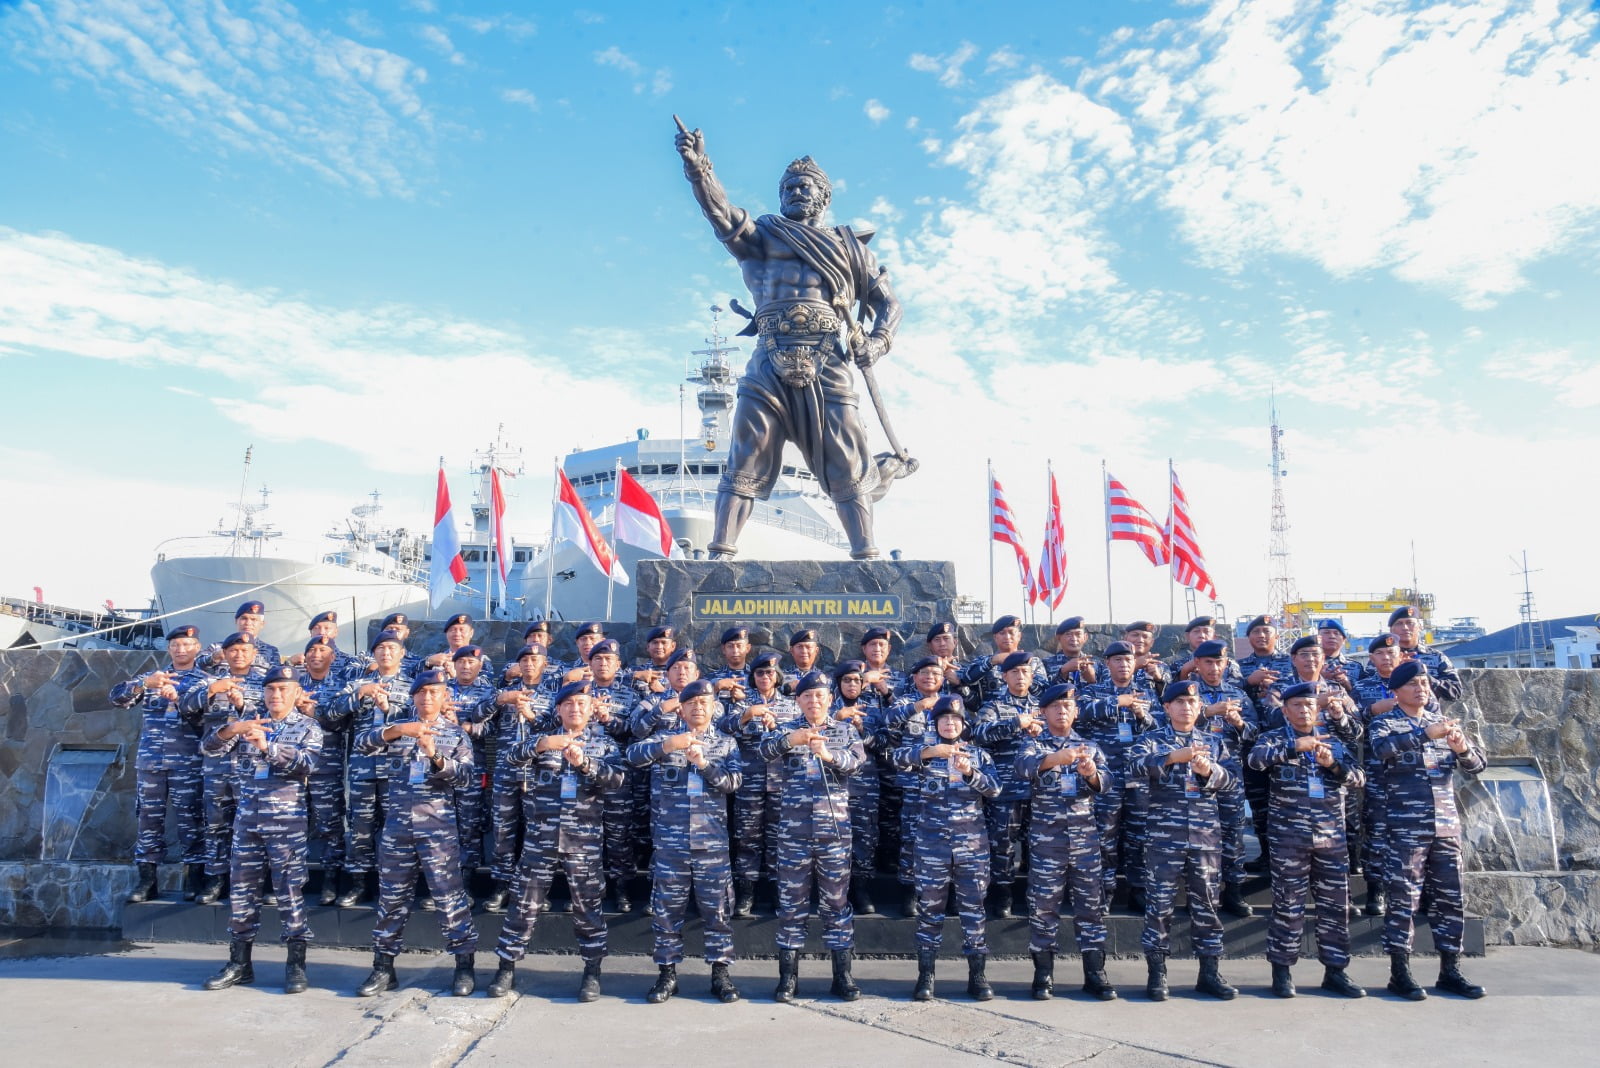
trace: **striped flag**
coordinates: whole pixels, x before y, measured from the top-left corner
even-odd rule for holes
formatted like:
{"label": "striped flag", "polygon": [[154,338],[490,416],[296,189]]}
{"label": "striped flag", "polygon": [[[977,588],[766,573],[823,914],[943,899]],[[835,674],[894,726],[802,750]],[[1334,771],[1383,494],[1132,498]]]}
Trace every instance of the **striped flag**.
{"label": "striped flag", "polygon": [[1006,500],[1002,486],[991,470],[991,509],[991,537],[993,541],[1010,545],[1014,551],[1019,569],[1019,579],[1026,592],[1029,604],[1036,603],[1039,598],[1039,592],[1035,583],[1031,562],[1025,549],[1011,510]]}
{"label": "striped flag", "polygon": [[1052,610],[1058,608],[1064,599],[1067,591],[1067,565],[1063,526],[1059,497],[1053,471],[1047,466],[1049,489],[1049,506],[1043,550],[1038,567],[1036,584],[1039,598]]}
{"label": "striped flag", "polygon": [[1134,499],[1123,484],[1108,473],[1106,477],[1106,513],[1108,541],[1121,540],[1135,542],[1154,566],[1163,566],[1168,562],[1164,530],[1138,501]]}
{"label": "striped flag", "polygon": [[429,592],[430,606],[435,609],[453,594],[455,586],[468,578],[468,570],[462,557],[459,533],[456,528],[445,474],[442,463],[438,473],[436,495],[436,512],[431,551]]}
{"label": "striped flag", "polygon": [[556,471],[558,482],[558,493],[552,525],[552,540],[569,540],[578,545],[598,570],[621,585],[630,585],[629,576],[602,535],[564,471],[558,467]]}
{"label": "striped flag", "polygon": [[1165,534],[1173,576],[1178,583],[1202,593],[1214,602],[1218,596],[1197,542],[1187,500],[1175,471],[1169,463],[1170,481],[1170,506],[1168,528]]}
{"label": "striped flag", "polygon": [[506,589],[508,574],[508,564],[511,554],[509,542],[504,523],[504,519],[506,508],[505,497],[498,468],[491,468],[491,513],[498,567],[502,591]]}

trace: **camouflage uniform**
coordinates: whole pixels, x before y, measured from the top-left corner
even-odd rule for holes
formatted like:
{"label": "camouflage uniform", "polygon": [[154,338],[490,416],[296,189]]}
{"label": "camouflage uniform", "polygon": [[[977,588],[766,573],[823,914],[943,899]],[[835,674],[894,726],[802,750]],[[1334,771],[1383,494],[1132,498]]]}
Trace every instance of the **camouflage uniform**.
{"label": "camouflage uniform", "polygon": [[1017,696],[1004,689],[979,710],[973,728],[974,741],[990,753],[1001,789],[997,796],[985,802],[991,861],[991,884],[998,887],[1010,888],[1018,873],[1028,870],[1026,857],[1018,855],[1030,822],[1030,784],[1016,775],[1016,758],[1027,744],[1028,735],[1017,727],[1017,717],[1026,714],[1039,721],[1040,711],[1035,694]]}
{"label": "camouflage uniform", "polygon": [[737,741],[742,776],[741,783],[733,800],[733,874],[737,882],[753,882],[762,878],[775,878],[779,847],[779,799],[780,781],[774,765],[761,755],[760,748],[766,733],[755,719],[742,725],[739,721],[754,702],[769,704],[779,729],[798,717],[799,713],[792,699],[779,693],[763,699],[752,687],[746,687],[746,701],[734,704],[716,720],[718,727]]}
{"label": "camouflage uniform", "polygon": [[1108,902],[1120,874],[1133,889],[1147,887],[1148,875],[1144,852],[1149,784],[1127,767],[1126,757],[1140,735],[1152,727],[1137,720],[1131,708],[1118,707],[1119,696],[1134,693],[1150,701],[1149,714],[1154,723],[1160,724],[1158,695],[1135,680],[1120,688],[1108,679],[1077,692],[1081,716],[1076,725],[1079,732],[1098,745],[1105,755],[1109,773],[1105,788],[1096,798],[1102,853],[1102,879]]}
{"label": "camouflage uniform", "polygon": [[253,718],[254,713],[244,713],[210,729],[202,743],[202,753],[227,765],[235,779],[236,807],[231,856],[230,935],[235,942],[254,942],[261,925],[261,888],[265,878],[273,876],[285,941],[306,941],[310,936],[303,893],[306,876],[307,842],[306,779],[315,766],[323,743],[321,730],[312,718],[291,710],[281,721],[270,721],[266,728],[267,749],[263,752],[240,737],[221,739],[218,732],[238,718]]}
{"label": "camouflage uniform", "polygon": [[1356,697],[1367,744],[1363,748],[1365,780],[1363,792],[1363,829],[1360,860],[1368,882],[1385,883],[1388,879],[1386,801],[1382,761],[1377,756],[1372,744],[1372,726],[1377,717],[1372,710],[1375,704],[1393,697],[1385,679],[1373,670],[1361,677],[1356,688]]}
{"label": "camouflage uniform", "polygon": [[[377,869],[377,839],[387,822],[387,805],[390,794],[388,778],[392,762],[376,748],[364,750],[359,744],[359,733],[411,718],[410,677],[401,671],[388,677],[361,676],[349,682],[338,700],[343,704],[353,736],[348,767],[348,836],[345,854],[346,870],[353,875],[362,875]],[[369,683],[378,683],[388,695],[388,712],[383,714],[374,698],[360,696],[361,687]]]}
{"label": "camouflage uniform", "polygon": [[[734,741],[712,727],[699,736],[707,765],[703,771],[688,763],[684,751],[664,753],[663,736],[688,730],[680,723],[632,745],[626,752],[628,764],[647,771],[651,792],[650,818],[653,836],[652,885],[651,906],[655,964],[675,967],[683,958],[682,928],[691,887],[698,905],[704,932],[706,961],[723,965],[733,961],[733,941],[729,917],[733,906],[727,825],[727,798],[738,790],[742,774]],[[660,721],[659,710],[644,715],[642,722]]]}
{"label": "camouflage uniform", "polygon": [[[1243,778],[1245,795],[1250,808],[1254,832],[1265,853],[1268,841],[1267,829],[1270,792],[1267,779],[1263,773],[1246,766]],[[1275,652],[1264,656],[1253,653],[1238,660],[1241,677],[1245,679],[1261,668],[1267,668],[1278,673],[1280,685],[1287,685],[1287,680],[1295,680],[1296,674],[1292,659],[1288,654]],[[1283,724],[1280,718],[1273,722],[1276,712],[1269,699],[1271,685],[1253,686],[1245,682],[1244,688],[1254,702],[1258,727],[1264,731]]]}
{"label": "camouflage uniform", "polygon": [[545,734],[528,734],[509,746],[504,758],[509,770],[527,773],[526,787],[522,795],[526,835],[512,888],[512,902],[495,951],[504,961],[522,960],[558,867],[564,871],[571,894],[573,925],[581,957],[587,961],[605,957],[607,950],[607,929],[603,914],[604,877],[602,866],[604,798],[623,784],[623,761],[620,749],[599,724],[591,721],[579,738],[585,757],[579,766],[570,765],[561,750],[535,752]]}
{"label": "camouflage uniform", "polygon": [[[1127,754],[1128,775],[1149,783],[1148,819],[1146,827],[1146,920],[1141,942],[1146,952],[1164,957],[1169,953],[1169,927],[1179,879],[1185,882],[1192,935],[1197,956],[1210,959],[1221,955],[1223,929],[1217,915],[1220,873],[1221,833],[1219,796],[1235,779],[1226,766],[1238,761],[1223,739],[1200,730],[1180,735],[1168,724],[1142,735]],[[1188,764],[1165,765],[1169,753],[1193,745],[1205,744],[1214,757],[1211,774],[1203,780],[1189,773]]]}
{"label": "camouflage uniform", "polygon": [[[207,874],[214,880],[226,876],[230,869],[230,857],[236,801],[235,779],[228,761],[219,756],[205,754],[202,749],[202,791],[205,825]],[[206,686],[196,686],[185,693],[184,701],[188,715],[199,715],[202,734],[206,735],[235,718],[256,718],[265,715],[262,705],[262,682],[266,672],[252,667],[247,674],[240,676],[224,676],[238,681],[245,701],[237,713],[227,692],[209,695]]]}
{"label": "camouflage uniform", "polygon": [[[1051,685],[1060,682],[1070,683],[1076,690],[1081,691],[1094,683],[1087,682],[1080,669],[1075,669],[1063,677],[1060,670],[1069,660],[1074,659],[1063,652],[1058,651],[1047,656],[1043,661],[1045,677]],[[1080,654],[1093,662],[1096,682],[1104,682],[1107,677],[1106,665],[1086,651]]]}
{"label": "camouflage uniform", "polygon": [[1245,774],[1240,755],[1249,751],[1260,730],[1254,705],[1245,690],[1224,677],[1223,683],[1215,687],[1209,686],[1197,673],[1191,676],[1198,684],[1200,701],[1207,706],[1229,700],[1239,700],[1242,727],[1235,727],[1222,716],[1203,715],[1196,727],[1223,739],[1231,756],[1227,768],[1234,780],[1218,794],[1219,813],[1222,826],[1221,876],[1224,883],[1242,884],[1246,877],[1244,866],[1244,835],[1249,819],[1243,780]]}
{"label": "camouflage uniform", "polygon": [[480,673],[471,686],[463,686],[454,678],[448,684],[455,718],[472,743],[474,758],[474,772],[466,784],[457,790],[456,806],[464,877],[468,877],[486,860],[485,845],[489,824],[488,802],[490,773],[493,767],[489,746],[493,739],[493,721],[497,692],[489,680],[485,656],[485,673]]}
{"label": "camouflage uniform", "polygon": [[349,708],[342,698],[345,682],[331,669],[322,680],[315,680],[302,669],[298,675],[299,686],[315,704],[314,718],[322,733],[321,749],[307,776],[306,783],[311,837],[321,844],[320,856],[325,875],[345,866],[345,778],[348,762],[348,742]]}
{"label": "camouflage uniform", "polygon": [[1083,746],[1091,752],[1102,790],[1110,781],[1111,771],[1101,748],[1074,731],[1058,737],[1047,730],[1036,737],[1023,741],[1014,758],[1013,778],[1031,790],[1029,833],[1031,867],[1028,888],[1031,951],[1057,953],[1061,906],[1065,900],[1072,908],[1079,951],[1103,950],[1107,936],[1105,920],[1101,846],[1094,802],[1099,791],[1083,780],[1073,765],[1063,765],[1040,772],[1042,761],[1056,751]]}
{"label": "camouflage uniform", "polygon": [[1404,651],[1426,668],[1434,697],[1440,702],[1461,700],[1463,686],[1459,673],[1445,654],[1425,644],[1420,644],[1414,648]]}
{"label": "camouflage uniform", "polygon": [[[875,868],[881,833],[879,816],[882,793],[876,754],[883,740],[884,710],[875,702],[868,703],[865,689],[853,708],[862,713],[860,729],[851,724],[852,735],[862,741],[864,753],[869,757],[846,782],[850,820],[853,831],[850,843],[851,869],[857,878],[869,879]],[[830,716],[838,717],[846,708],[835,684]]]}
{"label": "camouflage uniform", "polygon": [[917,772],[894,765],[894,753],[912,739],[922,738],[935,729],[930,713],[915,706],[924,698],[919,692],[913,691],[899,699],[889,710],[884,720],[881,749],[889,754],[896,786],[901,795],[900,831],[901,845],[897,860],[897,879],[904,886],[914,888],[915,834],[920,811],[920,795]]}
{"label": "camouflage uniform", "polygon": [[789,741],[788,731],[805,726],[804,720],[793,720],[768,733],[759,745],[761,759],[773,762],[777,781],[778,830],[777,834],[778,918],[776,945],[779,950],[803,950],[813,887],[823,923],[823,943],[830,951],[853,949],[854,915],[849,900],[853,819],[846,783],[868,760],[854,728],[844,721],[828,720],[819,729],[832,761],[825,763],[807,749],[795,749]]}
{"label": "camouflage uniform", "polygon": [[[902,850],[904,796],[892,759],[893,741],[887,725],[894,705],[910,685],[904,672],[888,668],[871,669],[883,671],[890,692],[886,695],[870,684],[863,687],[859,703],[870,710],[858,735],[862,741],[868,761],[851,780],[852,792],[857,787],[856,780],[870,775],[876,787],[876,802],[870,814],[874,827],[871,845],[852,846],[852,866],[865,878],[877,869],[877,855],[898,858]],[[856,811],[865,813],[859,802]]]}
{"label": "camouflage uniform", "polygon": [[[970,707],[980,707],[1008,691],[1000,666],[1006,656],[996,654],[975,657],[964,666],[960,673],[960,685],[958,691]],[[1044,664],[1037,656],[1031,656],[1030,661],[1033,676],[1030,686],[1030,695],[1037,696],[1051,681]]]}
{"label": "camouflage uniform", "polygon": [[1247,757],[1250,766],[1268,775],[1271,793],[1269,817],[1270,858],[1273,904],[1267,951],[1269,963],[1292,966],[1299,959],[1307,893],[1312,895],[1316,912],[1315,928],[1319,959],[1326,967],[1344,969],[1350,960],[1348,854],[1344,822],[1344,790],[1361,784],[1364,777],[1358,759],[1344,740],[1324,735],[1332,749],[1334,764],[1324,769],[1317,764],[1313,754],[1295,751],[1298,733],[1286,725],[1259,736]]}
{"label": "camouflage uniform", "polygon": [[941,944],[946,910],[952,886],[963,932],[962,954],[969,957],[987,956],[984,901],[988,890],[991,870],[984,802],[1001,793],[992,758],[982,749],[967,749],[974,768],[966,778],[952,781],[947,757],[923,762],[922,749],[942,742],[935,732],[910,740],[893,754],[896,767],[914,774],[919,811],[915,833],[915,880],[918,894],[916,941],[919,948],[936,952]]}
{"label": "camouflage uniform", "polygon": [[[213,643],[198,656],[194,664],[195,668],[216,677],[228,675],[230,670],[222,655],[222,647],[220,643]],[[255,659],[250,666],[250,671],[262,674],[282,663],[281,652],[276,646],[256,638],[252,643],[256,651]]]}
{"label": "camouflage uniform", "polygon": [[1372,720],[1369,739],[1375,758],[1381,762],[1387,844],[1387,904],[1383,940],[1386,952],[1411,952],[1415,912],[1424,889],[1433,907],[1430,918],[1435,947],[1441,953],[1461,954],[1464,931],[1464,906],[1461,875],[1460,819],[1452,780],[1456,771],[1475,776],[1487,766],[1482,746],[1469,738],[1466,752],[1458,755],[1441,739],[1427,739],[1425,727],[1448,717],[1430,706],[1414,720],[1398,707]]}
{"label": "camouflage uniform", "polygon": [[[604,863],[606,879],[620,883],[633,878],[638,872],[642,859],[649,855],[649,781],[646,775],[636,772],[623,761],[621,785],[604,791]],[[600,708],[608,710],[610,722],[601,727],[622,752],[634,742],[633,721],[638,708],[636,694],[618,678],[608,686],[592,685],[591,690],[597,721]]]}
{"label": "camouflage uniform", "polygon": [[502,886],[509,886],[518,870],[518,860],[527,838],[526,815],[532,807],[529,791],[537,777],[529,763],[513,764],[509,759],[511,753],[530,737],[547,732],[553,721],[552,694],[538,683],[530,687],[519,680],[508,689],[513,691],[530,690],[536,721],[531,723],[521,715],[516,704],[498,705],[492,721],[495,741],[492,789],[491,879]]}
{"label": "camouflage uniform", "polygon": [[155,691],[145,689],[141,679],[131,679],[113,686],[108,697],[117,708],[140,707],[142,718],[136,760],[137,835],[133,859],[140,864],[160,864],[166,857],[166,816],[169,803],[173,809],[175,833],[185,865],[205,864],[207,850],[202,821],[200,739],[198,703],[189,698],[197,688],[202,691],[211,678],[195,667],[179,673],[170,663],[164,668],[180,697],[171,703]]}
{"label": "camouflage uniform", "polygon": [[456,791],[474,772],[471,743],[460,727],[441,716],[433,721],[435,749],[442,765],[436,770],[418,748],[417,739],[404,736],[386,742],[381,735],[386,727],[415,720],[407,700],[402,716],[387,715],[371,706],[353,744],[356,753],[382,766],[385,789],[383,826],[376,854],[381,882],[373,937],[375,952],[394,955],[404,950],[403,936],[420,871],[425,876],[428,889],[437,902],[441,927],[448,951],[457,955],[474,953],[478,941],[468,898],[462,883],[459,841],[454,801]]}

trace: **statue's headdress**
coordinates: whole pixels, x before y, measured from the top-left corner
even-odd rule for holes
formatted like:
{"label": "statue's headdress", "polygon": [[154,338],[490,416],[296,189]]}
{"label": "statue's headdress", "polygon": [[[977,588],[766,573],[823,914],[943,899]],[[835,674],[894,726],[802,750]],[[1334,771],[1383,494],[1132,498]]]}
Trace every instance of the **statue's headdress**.
{"label": "statue's headdress", "polygon": [[794,160],[786,168],[780,180],[780,195],[784,183],[792,176],[804,174],[809,176],[816,180],[823,189],[827,197],[831,200],[831,182],[827,175],[811,156],[807,155]]}

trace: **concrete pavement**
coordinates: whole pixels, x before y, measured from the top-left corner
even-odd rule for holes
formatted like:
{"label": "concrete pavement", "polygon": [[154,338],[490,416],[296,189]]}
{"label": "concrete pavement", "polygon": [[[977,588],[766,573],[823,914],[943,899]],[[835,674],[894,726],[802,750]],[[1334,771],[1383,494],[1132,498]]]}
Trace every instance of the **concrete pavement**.
{"label": "concrete pavement", "polygon": [[[349,994],[369,969],[366,953],[314,948],[310,954],[311,991],[293,997],[281,994],[283,949],[271,943],[259,948],[256,985],[209,994],[198,986],[225,958],[225,946],[165,943],[82,955],[0,958],[0,1039],[8,1063],[215,1064],[229,1060],[278,1065],[486,1065],[508,1063],[684,1064],[916,1065],[1003,1062],[1028,1065],[1279,1064],[1341,1056],[1367,1068],[1388,1064],[1589,1063],[1600,1040],[1600,955],[1562,949],[1500,948],[1466,962],[1466,973],[1491,993],[1478,1003],[1435,994],[1421,1005],[1383,995],[1384,959],[1356,959],[1350,973],[1374,995],[1353,1003],[1316,992],[1321,967],[1304,961],[1296,971],[1303,995],[1285,1003],[1267,993],[1268,965],[1259,959],[1226,962],[1224,973],[1242,992],[1229,1004],[1192,995],[1193,962],[1172,964],[1173,1000],[1159,1006],[1143,1001],[1141,960],[1108,962],[1122,1000],[1099,1004],[1076,992],[1081,977],[1075,957],[1057,964],[1058,999],[1035,1003],[1026,994],[1031,965],[1018,959],[990,963],[997,999],[982,1005],[964,999],[965,968],[941,961],[937,1002],[907,1001],[916,966],[907,960],[860,960],[855,971],[865,995],[850,1006],[827,998],[828,962],[809,959],[802,964],[801,1004],[782,1007],[769,1000],[776,969],[773,960],[741,961],[733,970],[747,1000],[727,1007],[708,997],[708,967],[693,961],[679,970],[684,994],[662,1007],[642,1003],[656,970],[645,957],[610,957],[601,1001],[580,1007],[573,999],[580,967],[575,956],[540,955],[519,967],[518,996],[494,1001],[445,997],[452,961],[444,954],[407,954],[400,959],[401,990],[364,1001]],[[492,954],[480,954],[480,988],[493,972]],[[34,947],[53,954],[84,948],[58,941]],[[1437,960],[1420,958],[1418,977],[1431,982]]]}

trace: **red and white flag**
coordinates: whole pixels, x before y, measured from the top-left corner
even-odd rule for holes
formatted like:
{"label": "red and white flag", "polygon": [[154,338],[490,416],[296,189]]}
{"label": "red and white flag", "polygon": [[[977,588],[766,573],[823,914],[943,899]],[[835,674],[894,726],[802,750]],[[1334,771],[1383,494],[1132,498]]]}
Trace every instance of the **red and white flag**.
{"label": "red and white flag", "polygon": [[1135,542],[1154,566],[1163,566],[1168,562],[1167,557],[1164,530],[1138,501],[1134,499],[1123,484],[1108,473],[1106,477],[1106,510],[1108,541],[1121,540]]}
{"label": "red and white flag", "polygon": [[1170,467],[1170,511],[1166,534],[1167,550],[1171,563],[1173,576],[1178,583],[1202,593],[1212,601],[1217,599],[1216,590],[1197,542],[1187,500],[1174,469]]}
{"label": "red and white flag", "polygon": [[431,550],[430,573],[430,606],[435,609],[453,594],[455,586],[468,578],[468,570],[461,554],[461,545],[453,514],[445,473],[442,464],[438,473],[435,520]]}
{"label": "red and white flag", "polygon": [[1014,551],[1019,571],[1019,579],[1026,592],[1029,604],[1036,603],[1039,596],[1029,558],[1024,546],[1012,513],[1006,500],[1002,486],[990,470],[991,485],[991,537],[993,541],[1010,545]]}
{"label": "red and white flag", "polygon": [[670,526],[657,502],[630,473],[618,467],[618,489],[613,528],[614,538],[617,543],[626,543],[667,558],[682,558],[683,554],[674,537]]}
{"label": "red and white flag", "polygon": [[1053,470],[1048,470],[1049,504],[1043,550],[1038,567],[1036,586],[1039,598],[1052,610],[1060,606],[1067,592],[1067,565],[1063,526],[1059,496]]}
{"label": "red and white flag", "polygon": [[628,585],[630,581],[625,570],[604,538],[564,472],[557,467],[558,491],[552,523],[552,539],[570,540],[580,546],[597,569],[619,584]]}
{"label": "red and white flag", "polygon": [[506,589],[508,574],[508,562],[511,556],[509,541],[505,528],[504,519],[506,509],[505,498],[498,468],[491,468],[491,507],[495,538],[495,549],[498,561],[498,568],[502,586],[502,591]]}

